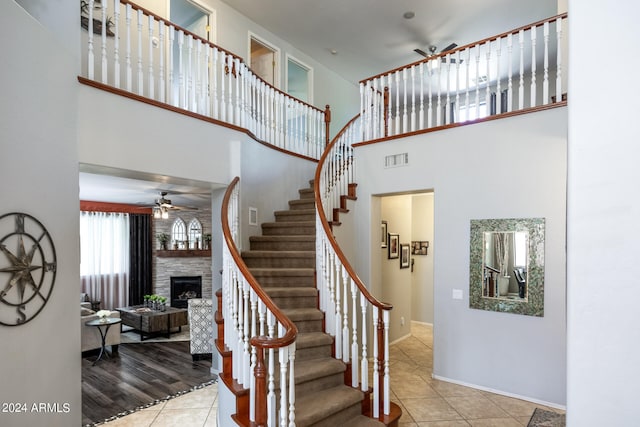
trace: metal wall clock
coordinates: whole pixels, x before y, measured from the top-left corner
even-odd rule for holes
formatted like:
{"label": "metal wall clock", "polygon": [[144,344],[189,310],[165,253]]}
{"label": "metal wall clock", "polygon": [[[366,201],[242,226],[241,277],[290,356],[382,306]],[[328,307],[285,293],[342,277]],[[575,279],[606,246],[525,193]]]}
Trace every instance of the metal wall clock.
{"label": "metal wall clock", "polygon": [[15,326],[29,322],[42,310],[48,301],[54,285],[56,274],[56,257],[55,248],[50,235],[44,226],[34,217],[24,213],[10,213],[0,216],[0,325]]}

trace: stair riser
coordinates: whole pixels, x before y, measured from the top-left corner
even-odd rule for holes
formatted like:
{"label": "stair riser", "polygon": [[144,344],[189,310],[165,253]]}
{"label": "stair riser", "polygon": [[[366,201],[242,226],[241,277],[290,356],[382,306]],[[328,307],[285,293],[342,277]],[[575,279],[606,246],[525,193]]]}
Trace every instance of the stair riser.
{"label": "stair riser", "polygon": [[281,278],[275,277],[269,277],[262,279],[256,278],[259,283],[265,288],[274,287],[308,287],[312,288],[316,286],[312,278],[311,280],[304,278],[305,279],[286,277]]}
{"label": "stair riser", "polygon": [[315,241],[304,242],[300,242],[283,240],[281,241],[272,242],[258,241],[250,241],[250,250],[276,250],[299,251],[315,251]]}
{"label": "stair riser", "polygon": [[[329,376],[323,377],[302,383],[296,383],[296,396],[301,396],[305,395],[329,388],[335,387],[341,384],[344,384],[344,373],[339,373]],[[280,395],[280,387],[279,374],[276,383],[276,390],[277,400],[279,403]],[[298,360],[297,355],[296,356],[296,360]]]}
{"label": "stair riser", "polygon": [[315,208],[315,201],[312,199],[301,199],[299,200],[289,201],[289,208],[292,210],[313,209]]}
{"label": "stair riser", "polygon": [[322,320],[304,320],[302,321],[294,321],[299,333],[312,332],[322,332]]}
{"label": "stair riser", "polygon": [[249,268],[315,268],[315,257],[310,258],[304,257],[281,258],[271,257],[261,258],[247,257],[243,259]]}
{"label": "stair riser", "polygon": [[[312,424],[313,427],[327,427],[344,426],[348,426],[350,420],[356,417],[361,414],[361,403],[357,403],[339,412],[335,413],[328,417],[316,423]],[[303,427],[303,424],[295,423],[299,427]]]}
{"label": "stair riser", "polygon": [[[315,221],[315,213],[307,214],[275,213],[276,222],[285,222],[308,221]],[[291,211],[294,212],[296,211]]]}
{"label": "stair riser", "polygon": [[311,199],[313,200],[315,196],[312,188],[308,189],[303,189],[299,190],[300,199]]}
{"label": "stair riser", "polygon": [[312,347],[301,349],[296,349],[296,361],[300,361],[309,360],[327,357],[332,357],[332,345],[326,345],[324,346]]}
{"label": "stair riser", "polygon": [[294,226],[296,227],[280,225],[282,226],[277,226],[263,227],[263,235],[267,236],[282,235],[315,235],[315,226]]}
{"label": "stair riser", "polygon": [[278,307],[286,309],[289,308],[317,308],[317,297],[272,297],[271,298]]}

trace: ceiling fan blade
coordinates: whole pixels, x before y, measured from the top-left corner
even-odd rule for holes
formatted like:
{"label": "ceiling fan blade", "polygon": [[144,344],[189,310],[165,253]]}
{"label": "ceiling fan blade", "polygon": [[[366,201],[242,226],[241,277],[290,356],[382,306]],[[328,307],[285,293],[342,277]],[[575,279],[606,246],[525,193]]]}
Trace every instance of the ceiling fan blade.
{"label": "ceiling fan blade", "polygon": [[458,45],[456,43],[452,43],[440,51],[442,53],[449,51],[456,48]]}
{"label": "ceiling fan blade", "polygon": [[415,51],[414,52],[418,53],[418,54],[428,58],[429,56],[426,52],[418,48],[417,48],[413,50]]}

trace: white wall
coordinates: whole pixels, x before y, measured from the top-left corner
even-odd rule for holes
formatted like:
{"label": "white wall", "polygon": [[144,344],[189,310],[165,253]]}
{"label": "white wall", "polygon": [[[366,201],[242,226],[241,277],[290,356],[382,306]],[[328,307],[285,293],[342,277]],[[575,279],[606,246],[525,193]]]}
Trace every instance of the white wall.
{"label": "white wall", "polygon": [[[358,193],[360,202],[356,204],[355,213],[363,221],[358,234],[362,242],[369,242],[370,256],[358,258],[357,271],[374,292],[384,286],[370,261],[379,259],[378,232],[372,233],[374,223],[377,231],[381,218],[373,203],[365,202],[374,195],[433,189],[438,201],[434,205],[434,240],[438,242],[438,250],[434,252],[434,374],[438,377],[491,389],[557,405],[565,405],[565,278],[566,108],[561,108],[406,138],[398,141],[356,147]],[[470,309],[468,296],[469,282],[469,228],[471,219],[546,217],[545,316],[540,318]],[[409,166],[383,169],[384,155],[409,152]],[[463,290],[463,300],[451,299],[453,289]]]}
{"label": "white wall", "polygon": [[[76,115],[77,107],[75,79],[76,59],[60,42],[65,38],[60,34],[53,36],[12,1],[1,1],[0,6],[0,50],[3,56],[0,78],[2,82],[2,99],[0,109],[0,215],[12,212],[24,212],[37,218],[48,230],[54,242],[57,258],[56,280],[48,302],[37,316],[24,325],[12,327],[0,326],[0,379],[0,402],[27,403],[27,413],[10,413],[0,410],[0,425],[14,427],[43,425],[64,427],[81,425],[80,322],[78,307],[79,291],[79,219],[78,170],[76,150]],[[77,3],[55,4],[61,16],[77,12]],[[42,413],[31,411],[34,403],[49,403],[54,412]],[[10,276],[5,272],[0,274],[0,286],[4,288]],[[16,310],[0,303],[0,311]],[[2,254],[1,266],[6,267],[6,257]]]}
{"label": "white wall", "polygon": [[[621,0],[605,2],[590,0],[569,0],[571,41],[570,57],[568,177],[568,357],[567,426],[628,426],[637,424],[640,389],[640,337],[639,318],[640,284],[635,270],[640,254],[638,239],[640,233],[638,187],[640,172],[638,166],[640,131],[637,114],[640,91],[635,70],[640,69],[640,27],[637,23],[640,3]],[[606,52],[606,57],[622,59],[624,64],[606,79],[608,89],[593,91],[595,81],[603,82],[603,68],[593,67],[593,52]]]}
{"label": "white wall", "polygon": [[434,220],[433,216],[434,206],[434,193],[425,193],[411,196],[412,200],[412,240],[429,241],[428,255],[413,256],[414,268],[412,275],[412,290],[411,294],[412,302],[412,309],[411,320],[420,322],[433,324],[434,318],[433,283],[434,251],[435,247],[434,240]]}

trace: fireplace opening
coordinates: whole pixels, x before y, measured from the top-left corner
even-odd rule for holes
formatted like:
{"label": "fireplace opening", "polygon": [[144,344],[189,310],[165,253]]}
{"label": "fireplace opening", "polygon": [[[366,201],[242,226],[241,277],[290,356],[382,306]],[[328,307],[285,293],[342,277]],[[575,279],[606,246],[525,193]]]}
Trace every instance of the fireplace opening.
{"label": "fireplace opening", "polygon": [[187,308],[187,300],[193,298],[202,298],[202,276],[174,276],[170,278],[170,288],[171,306],[177,308]]}

